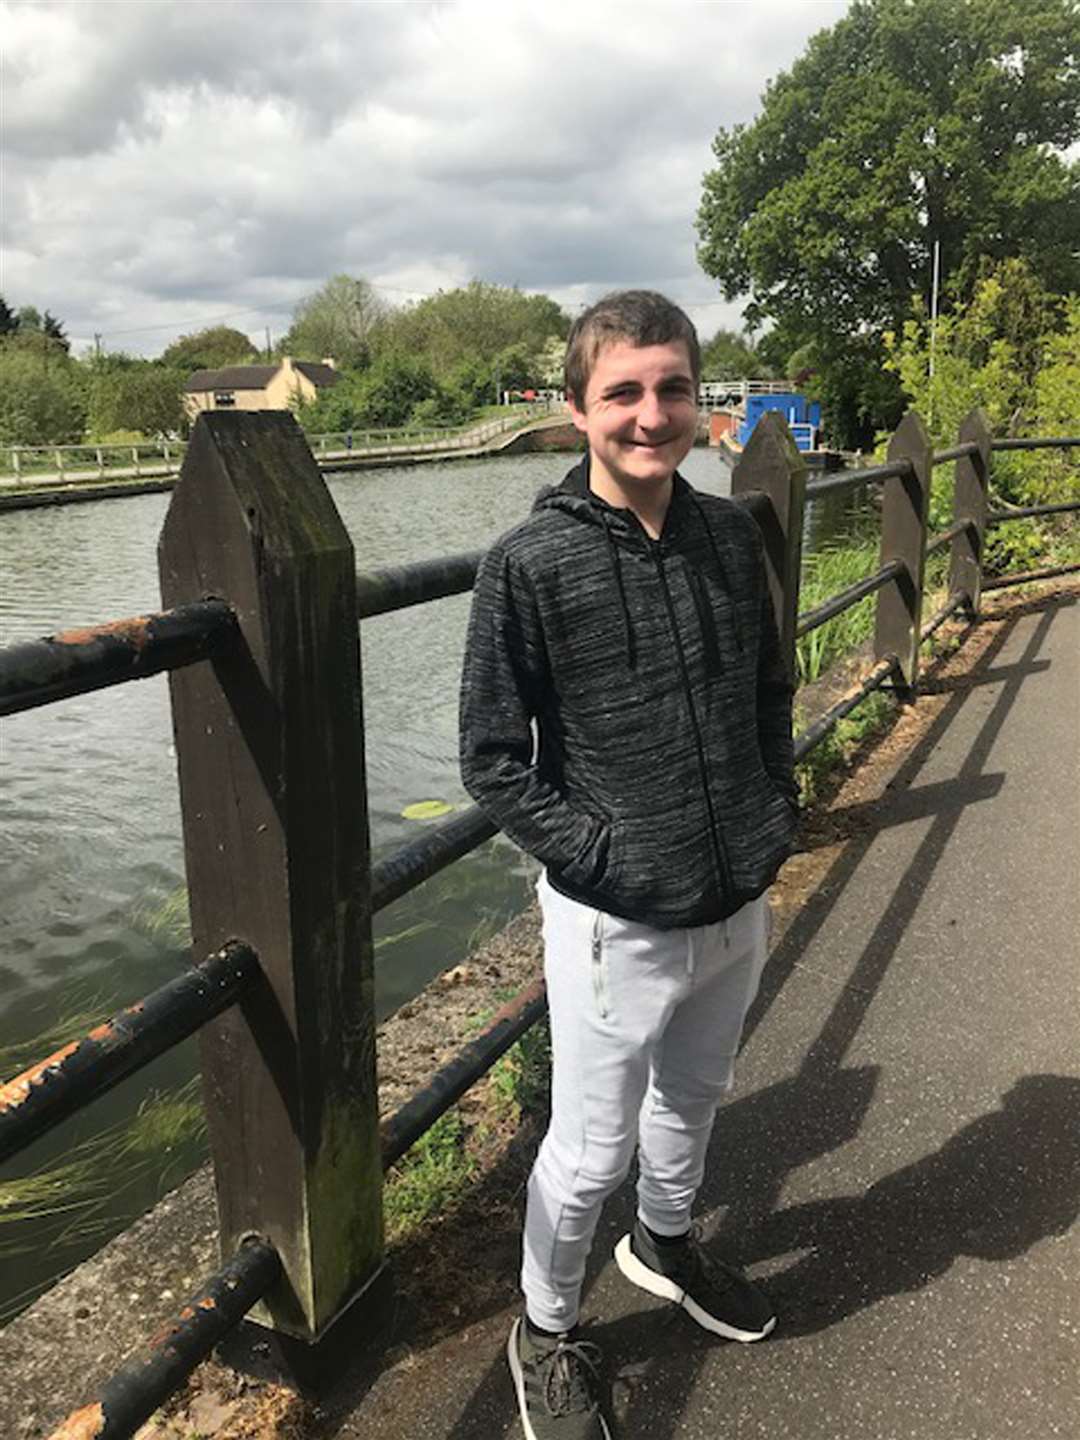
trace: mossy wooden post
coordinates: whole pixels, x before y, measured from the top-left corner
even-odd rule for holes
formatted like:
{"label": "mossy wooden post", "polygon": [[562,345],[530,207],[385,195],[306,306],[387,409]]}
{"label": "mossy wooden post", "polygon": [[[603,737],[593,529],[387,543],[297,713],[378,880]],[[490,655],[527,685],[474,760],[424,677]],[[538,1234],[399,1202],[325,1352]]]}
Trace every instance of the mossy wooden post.
{"label": "mossy wooden post", "polygon": [[[796,634],[806,491],[807,467],[797,448],[782,414],[773,410],[761,416],[733,473],[732,495],[746,500],[760,527],[764,539],[767,573],[782,651],[793,685],[796,681]],[[769,503],[753,503],[753,492],[761,493]]]}
{"label": "mossy wooden post", "polygon": [[249,1232],[268,1238],[282,1258],[286,1279],[253,1317],[290,1336],[315,1342],[383,1267],[380,1155],[377,1130],[369,862],[354,555],[351,542],[298,425],[288,413],[206,413],[197,420],[158,546],[164,605],[211,596],[226,598],[238,614],[240,639],[225,655],[170,675],[195,955],[206,955],[233,937],[249,942],[259,957],[266,981],[244,1002],[202,1030],[202,1060],[223,1250],[228,1255]]}
{"label": "mossy wooden post", "polygon": [[952,540],[949,588],[950,596],[963,591],[968,598],[963,609],[973,618],[979,613],[981,603],[982,561],[988,503],[987,498],[991,451],[991,434],[987,415],[977,406],[964,419],[959,430],[959,443],[974,442],[978,448],[976,455],[964,457],[956,462],[954,494],[954,521],[970,520],[974,527],[963,530]]}
{"label": "mossy wooden post", "polygon": [[878,592],[875,631],[875,658],[896,655],[900,670],[899,683],[904,690],[913,691],[917,682],[929,503],[932,447],[925,427],[917,412],[908,412],[890,441],[886,461],[910,460],[906,474],[884,481],[880,564],[900,559],[906,568]]}

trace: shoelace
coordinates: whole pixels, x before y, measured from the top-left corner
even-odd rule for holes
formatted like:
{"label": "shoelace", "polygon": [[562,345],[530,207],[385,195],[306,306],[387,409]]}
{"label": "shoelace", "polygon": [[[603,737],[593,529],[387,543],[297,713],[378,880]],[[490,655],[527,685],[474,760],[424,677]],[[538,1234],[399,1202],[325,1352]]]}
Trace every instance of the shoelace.
{"label": "shoelace", "polygon": [[702,1244],[701,1229],[698,1222],[694,1222],[683,1253],[679,1258],[678,1275],[673,1275],[687,1288],[698,1276],[706,1281],[716,1294],[721,1294],[730,1289],[740,1276],[740,1271],[711,1256]]}
{"label": "shoelace", "polygon": [[591,1409],[594,1402],[592,1387],[599,1379],[601,1352],[597,1345],[586,1341],[561,1341],[553,1351],[537,1359],[544,1377],[544,1403],[550,1415],[555,1418]]}

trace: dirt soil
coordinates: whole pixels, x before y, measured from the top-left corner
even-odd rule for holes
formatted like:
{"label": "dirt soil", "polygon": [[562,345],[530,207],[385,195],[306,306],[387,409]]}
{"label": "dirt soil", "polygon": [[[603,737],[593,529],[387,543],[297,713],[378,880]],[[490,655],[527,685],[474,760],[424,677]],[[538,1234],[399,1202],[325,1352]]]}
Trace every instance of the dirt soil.
{"label": "dirt soil", "polygon": [[[371,1362],[380,1369],[410,1365],[410,1357],[471,1318],[509,1303],[515,1293],[523,1189],[546,1118],[539,1112],[488,1124],[493,1109],[490,1091],[481,1083],[460,1102],[477,1165],[474,1183],[451,1208],[429,1221],[391,1253],[397,1291],[391,1345]],[[982,656],[1005,623],[1080,592],[1080,578],[1066,577],[1049,585],[985,597],[978,625],[950,621],[935,635],[921,675],[918,703],[898,706],[893,722],[866,743],[833,773],[803,820],[798,850],[785,865],[772,893],[777,939],[853,838],[876,825],[874,803],[884,796],[901,763],[932,726],[951,695],[972,685]],[[520,989],[538,974],[541,962],[539,919],[534,905],[465,963],[447,971],[380,1031],[380,1090],[383,1110],[392,1110],[474,1033],[479,1019],[491,1011],[493,992]],[[197,1370],[185,1388],[139,1432],[140,1440],[319,1440],[336,1431],[349,1398],[344,1393],[314,1401],[279,1384],[241,1376],[212,1359]],[[805,713],[817,714],[839,697],[851,676],[834,677],[800,698]]]}

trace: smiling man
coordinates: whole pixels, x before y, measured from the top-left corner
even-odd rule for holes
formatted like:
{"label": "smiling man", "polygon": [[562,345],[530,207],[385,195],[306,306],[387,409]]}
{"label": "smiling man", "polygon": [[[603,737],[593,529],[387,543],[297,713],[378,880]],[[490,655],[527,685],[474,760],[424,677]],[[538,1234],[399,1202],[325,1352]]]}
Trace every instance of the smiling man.
{"label": "smiling man", "polygon": [[585,458],[558,488],[540,493],[530,517],[494,544],[478,573],[466,649],[461,702],[461,765],[466,787],[491,818],[544,866],[539,883],[552,1037],[552,1117],[528,1185],[522,1276],[525,1310],[511,1330],[507,1352],[527,1440],[603,1440],[611,1435],[602,1402],[599,1350],[576,1330],[585,1266],[602,1204],[639,1159],[636,1223],[615,1247],[616,1264],[630,1283],[681,1306],[693,1321],[715,1335],[747,1343],[765,1337],[776,1323],[768,1298],[737,1271],[703,1252],[689,1223],[718,1103],[730,1085],[742,1026],[766,957],[768,887],[788,852],[798,813],[792,763],[791,688],[779,651],[755,522],[732,501],[695,492],[676,471],[696,437],[700,353],[694,328],[682,310],[652,291],[608,295],[579,318],[569,336],[565,376],[572,418],[589,443]]}

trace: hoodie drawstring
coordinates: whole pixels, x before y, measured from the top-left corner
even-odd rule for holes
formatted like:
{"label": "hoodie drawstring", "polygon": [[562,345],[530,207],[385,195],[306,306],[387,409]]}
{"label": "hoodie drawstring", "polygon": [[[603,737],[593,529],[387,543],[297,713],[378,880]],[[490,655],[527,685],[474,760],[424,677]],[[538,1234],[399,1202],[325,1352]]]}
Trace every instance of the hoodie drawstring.
{"label": "hoodie drawstring", "polygon": [[601,512],[602,524],[607,544],[607,551],[622,615],[627,668],[632,671],[636,669],[636,650],[631,621],[621,571],[618,549],[611,531],[609,518],[606,512]]}
{"label": "hoodie drawstring", "polygon": [[[737,650],[740,655],[744,653],[744,646],[736,607],[732,597],[732,592],[717,540],[708,519],[707,513],[692,489],[688,487],[687,493],[695,508],[706,532],[716,565],[720,582],[731,610],[731,627]],[[713,643],[716,643],[715,628],[712,632]]]}

